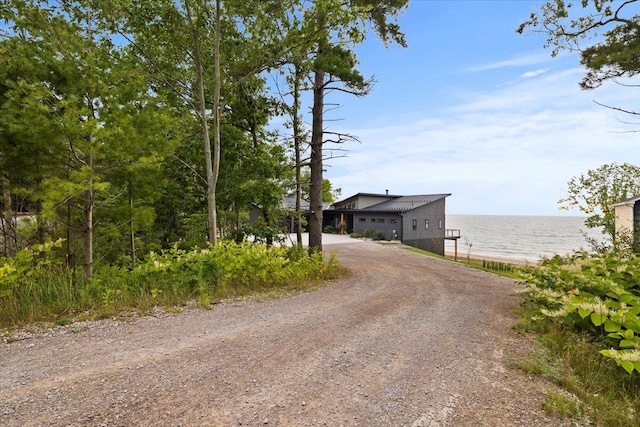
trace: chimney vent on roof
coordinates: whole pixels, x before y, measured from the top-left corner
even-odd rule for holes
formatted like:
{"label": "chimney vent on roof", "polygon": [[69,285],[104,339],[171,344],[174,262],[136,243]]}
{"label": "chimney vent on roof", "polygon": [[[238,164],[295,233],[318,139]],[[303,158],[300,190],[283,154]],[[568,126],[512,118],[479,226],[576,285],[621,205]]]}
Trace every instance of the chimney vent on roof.
{"label": "chimney vent on roof", "polygon": [[389,190],[388,189],[384,190],[386,191],[386,195],[390,194],[389,193]]}

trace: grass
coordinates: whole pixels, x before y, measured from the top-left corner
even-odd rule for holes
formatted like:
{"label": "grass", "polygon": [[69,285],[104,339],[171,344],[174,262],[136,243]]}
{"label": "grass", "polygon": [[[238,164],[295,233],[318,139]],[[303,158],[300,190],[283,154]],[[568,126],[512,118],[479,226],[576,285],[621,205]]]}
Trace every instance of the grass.
{"label": "grass", "polygon": [[564,389],[565,393],[550,393],[543,404],[544,411],[571,419],[577,425],[584,425],[630,427],[640,425],[640,381],[637,375],[629,375],[618,367],[613,360],[602,357],[598,352],[603,346],[584,335],[573,331],[563,326],[536,319],[533,307],[523,306],[520,312],[522,317],[514,327],[515,332],[533,332],[537,334],[537,346],[527,357],[517,363],[518,367],[528,373],[542,378]]}
{"label": "grass", "polygon": [[[188,303],[209,309],[216,302],[233,298],[253,297],[264,300],[278,298],[316,288],[327,281],[345,275],[345,270],[338,265],[335,255],[311,254],[296,248],[269,248],[259,245],[225,243],[211,248],[186,251],[177,248],[158,254],[152,254],[134,270],[107,266],[98,270],[90,282],[84,283],[80,272],[71,272],[55,258],[48,259],[37,250],[15,260],[7,260],[0,270],[0,328],[15,329],[33,325],[64,326],[80,320],[112,318],[131,314],[143,315],[159,307],[168,307],[173,310]],[[11,339],[10,334],[2,340]]]}
{"label": "grass", "polygon": [[[531,375],[536,376],[556,385],[563,391],[549,393],[541,406],[548,413],[571,420],[577,426],[626,427],[640,427],[640,374],[629,375],[612,360],[604,357],[598,353],[604,346],[592,338],[584,334],[538,317],[534,306],[524,302],[517,311],[520,316],[519,320],[513,327],[517,333],[534,333],[537,338],[532,351],[522,359],[512,362],[516,367]],[[516,279],[520,279],[518,265],[510,271],[495,271],[488,268],[485,260],[459,257],[457,262],[475,268]],[[452,261],[454,257],[444,257],[415,248],[407,247],[409,251]]]}
{"label": "grass", "polygon": [[476,258],[458,257],[457,261],[453,256],[443,256],[410,246],[405,246],[404,249],[416,253],[429,256],[434,258],[446,260],[470,266],[470,267],[478,269],[514,279],[518,277],[518,265],[498,261]]}
{"label": "grass", "polygon": [[571,419],[578,423],[582,424],[589,423],[588,418],[584,417],[583,407],[580,401],[574,396],[565,393],[551,392],[547,396],[543,404],[543,408],[548,414]]}

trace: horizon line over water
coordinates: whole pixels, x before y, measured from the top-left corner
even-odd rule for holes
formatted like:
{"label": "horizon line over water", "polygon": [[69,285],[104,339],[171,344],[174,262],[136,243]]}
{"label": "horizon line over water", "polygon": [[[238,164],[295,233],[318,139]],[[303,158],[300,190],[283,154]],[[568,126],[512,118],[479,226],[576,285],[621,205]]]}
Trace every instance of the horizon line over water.
{"label": "horizon line over water", "polygon": [[[589,229],[583,224],[587,216],[541,215],[475,215],[447,214],[445,220],[446,229],[460,229],[460,238],[458,242],[458,256],[482,257],[482,256],[503,258],[521,261],[538,261],[542,257],[551,257],[555,255],[566,255],[579,250],[592,250],[584,235],[602,241],[606,240],[600,229]],[[445,240],[445,252],[453,252],[455,245],[453,241]]]}

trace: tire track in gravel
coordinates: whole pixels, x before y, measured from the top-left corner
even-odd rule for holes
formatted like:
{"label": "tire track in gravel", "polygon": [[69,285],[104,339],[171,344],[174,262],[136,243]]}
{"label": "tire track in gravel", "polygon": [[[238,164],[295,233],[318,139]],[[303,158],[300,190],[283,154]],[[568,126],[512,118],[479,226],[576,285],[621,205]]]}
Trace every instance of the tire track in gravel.
{"label": "tire track in gravel", "polygon": [[189,310],[177,316],[146,317],[127,323],[110,321],[93,323],[86,332],[45,334],[8,344],[0,344],[0,424],[5,426],[36,425],[66,426],[149,425],[403,426],[522,425],[534,426],[569,425],[549,418],[539,408],[547,386],[503,365],[510,348],[527,344],[510,330],[516,301],[515,282],[457,264],[412,253],[397,246],[361,243],[324,247],[336,251],[341,263],[351,269],[354,274],[320,289],[281,300],[219,304],[211,310]]}

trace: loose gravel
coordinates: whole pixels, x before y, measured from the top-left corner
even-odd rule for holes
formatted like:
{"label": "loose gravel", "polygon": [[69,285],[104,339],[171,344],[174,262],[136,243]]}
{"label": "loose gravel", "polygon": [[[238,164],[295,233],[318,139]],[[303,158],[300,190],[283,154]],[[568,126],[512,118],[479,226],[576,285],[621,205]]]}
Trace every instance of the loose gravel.
{"label": "loose gravel", "polygon": [[17,340],[0,344],[0,425],[5,426],[400,426],[422,427],[453,426],[568,426],[572,423],[551,417],[542,410],[541,402],[554,387],[513,367],[512,359],[528,350],[531,341],[512,332],[518,287],[513,281],[447,261],[416,254],[395,245],[361,243],[325,245],[353,274],[315,291],[277,300],[228,302],[215,305],[211,310],[189,309],[176,315],[158,311],[155,316],[74,324],[42,332],[16,334]]}

